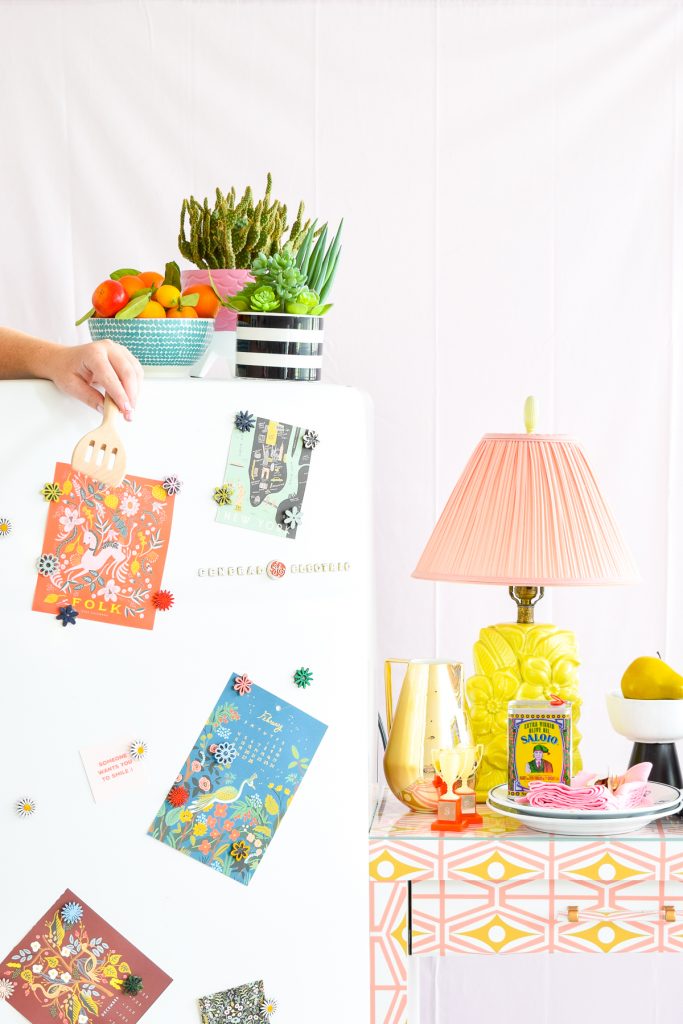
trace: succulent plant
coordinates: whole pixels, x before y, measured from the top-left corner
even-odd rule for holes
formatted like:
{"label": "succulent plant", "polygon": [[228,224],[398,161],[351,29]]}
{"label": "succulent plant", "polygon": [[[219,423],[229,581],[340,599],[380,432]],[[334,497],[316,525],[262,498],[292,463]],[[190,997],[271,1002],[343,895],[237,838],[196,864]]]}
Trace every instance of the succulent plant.
{"label": "succulent plant", "polygon": [[262,285],[254,290],[251,296],[251,308],[256,311],[269,312],[279,309],[281,304],[280,299],[277,297],[273,288],[267,285]]}
{"label": "succulent plant", "polygon": [[323,315],[331,306],[321,304],[319,293],[307,286],[307,276],[297,264],[296,255],[287,247],[280,252],[271,255],[261,252],[252,263],[251,273],[257,280],[247,285],[235,296],[226,304],[237,311],[284,312],[301,315]]}
{"label": "succulent plant", "polygon": [[215,202],[212,207],[207,197],[201,202],[192,196],[182,202],[178,242],[180,251],[185,258],[202,269],[249,268],[257,254],[272,255],[287,246],[295,255],[312,227],[310,220],[303,222],[304,204],[300,202],[295,220],[290,229],[287,223],[287,205],[271,197],[272,177],[269,172],[264,197],[255,203],[251,186],[247,187],[239,201],[234,187],[225,195],[217,187]]}

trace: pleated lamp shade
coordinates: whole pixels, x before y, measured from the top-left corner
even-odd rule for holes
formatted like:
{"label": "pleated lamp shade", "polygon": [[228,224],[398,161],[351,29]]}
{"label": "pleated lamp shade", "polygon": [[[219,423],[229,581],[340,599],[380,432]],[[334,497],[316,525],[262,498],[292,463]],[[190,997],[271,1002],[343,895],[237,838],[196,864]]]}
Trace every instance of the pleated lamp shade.
{"label": "pleated lamp shade", "polygon": [[454,489],[412,576],[419,578],[459,582],[523,586],[616,584],[636,582],[638,573],[582,449],[576,441],[561,435],[523,434],[491,434],[483,436]]}

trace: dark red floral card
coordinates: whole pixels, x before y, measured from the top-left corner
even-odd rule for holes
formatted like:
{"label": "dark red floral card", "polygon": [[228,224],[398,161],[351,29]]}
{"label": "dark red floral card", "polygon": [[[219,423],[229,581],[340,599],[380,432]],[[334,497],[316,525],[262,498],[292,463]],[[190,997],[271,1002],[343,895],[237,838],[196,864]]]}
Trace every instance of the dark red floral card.
{"label": "dark red floral card", "polygon": [[173,980],[70,890],[66,890],[39,921],[3,959],[0,965],[0,1001],[5,1000],[33,1024],[89,1024],[99,1018],[119,1024],[136,1024]]}

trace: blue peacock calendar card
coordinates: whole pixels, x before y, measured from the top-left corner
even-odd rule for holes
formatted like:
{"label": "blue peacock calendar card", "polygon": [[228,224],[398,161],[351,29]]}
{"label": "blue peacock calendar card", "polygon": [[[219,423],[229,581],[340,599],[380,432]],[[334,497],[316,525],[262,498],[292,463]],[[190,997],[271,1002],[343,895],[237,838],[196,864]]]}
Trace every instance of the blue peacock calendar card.
{"label": "blue peacock calendar card", "polygon": [[148,831],[153,838],[248,886],[305,775],[326,730],[326,725],[254,683],[245,675],[233,674],[182,767]]}

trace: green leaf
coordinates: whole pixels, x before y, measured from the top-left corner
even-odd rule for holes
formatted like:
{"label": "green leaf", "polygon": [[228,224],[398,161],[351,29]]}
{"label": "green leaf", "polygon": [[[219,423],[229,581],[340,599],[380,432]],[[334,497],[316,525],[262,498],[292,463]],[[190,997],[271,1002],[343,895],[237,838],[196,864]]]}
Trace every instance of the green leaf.
{"label": "green leaf", "polygon": [[171,285],[181,290],[181,278],[179,266],[175,261],[171,261],[165,264],[165,275],[163,284]]}
{"label": "green leaf", "polygon": [[294,757],[298,759],[300,755],[297,747],[293,745],[291,747],[291,752]]}
{"label": "green leaf", "polygon": [[296,261],[297,267],[305,274],[308,272],[309,256],[314,237],[316,230],[317,218],[309,229],[297,254]]}
{"label": "green leaf", "polygon": [[127,268],[122,268],[111,273],[110,276],[111,279],[116,281],[120,279],[121,277],[130,275],[134,276],[138,276],[141,272],[135,269]]}
{"label": "green leaf", "polygon": [[165,822],[167,826],[171,827],[177,824],[179,820],[180,814],[183,809],[182,806],[178,808],[173,808],[166,812],[165,818]]}
{"label": "green leaf", "polygon": [[343,224],[343,219],[342,219],[330,246],[326,253],[322,262],[317,268],[316,277],[316,284],[320,290],[324,287],[333,271],[333,269],[336,265],[340,248],[340,241]]}
{"label": "green leaf", "polygon": [[254,827],[254,831],[262,834],[266,836],[271,836],[272,832],[271,828],[267,826],[263,825],[259,825]]}
{"label": "green leaf", "polygon": [[199,293],[192,293],[188,295],[181,295],[181,297],[178,304],[180,309],[186,306],[196,307],[198,303],[199,299]]}
{"label": "green leaf", "polygon": [[321,301],[325,299],[333,283],[342,249],[340,247],[335,257],[329,268],[325,282],[321,285],[320,294]]}
{"label": "green leaf", "polygon": [[90,310],[75,322],[75,327],[80,325],[95,315],[95,309],[91,308]]}
{"label": "green leaf", "polygon": [[120,310],[115,315],[116,319],[124,320],[134,318],[144,309],[148,302],[148,296],[146,292],[133,298]]}
{"label": "green leaf", "polygon": [[314,290],[319,291],[318,273],[324,259],[328,230],[327,223],[317,241],[317,242],[311,258],[308,275],[308,286]]}
{"label": "green leaf", "polygon": [[149,288],[145,288],[143,289],[139,289],[132,294],[131,298],[135,298],[142,295],[145,295],[150,299],[152,295],[153,289]]}
{"label": "green leaf", "polygon": [[329,303],[327,304],[321,304],[314,307],[308,310],[309,315],[314,316],[323,316],[332,308],[333,304]]}

